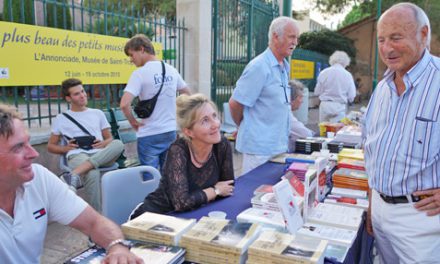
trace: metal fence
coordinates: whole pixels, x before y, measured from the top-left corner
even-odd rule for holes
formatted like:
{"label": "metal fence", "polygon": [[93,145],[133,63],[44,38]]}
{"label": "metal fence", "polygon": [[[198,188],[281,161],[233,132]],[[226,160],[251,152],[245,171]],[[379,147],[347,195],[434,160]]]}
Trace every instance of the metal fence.
{"label": "metal fence", "polygon": [[[3,0],[3,11],[0,20],[62,29],[129,38],[139,32],[149,36],[152,41],[163,43],[164,60],[174,66],[184,77],[185,72],[184,65],[184,37],[186,29],[183,21],[170,21],[162,17],[152,16],[145,8],[140,10],[134,6],[127,6],[122,0],[115,4],[104,5],[97,1],[53,0]],[[15,105],[23,115],[29,127],[39,127],[51,124],[52,118],[68,107],[61,97],[60,86],[42,86],[0,87],[0,102]],[[103,84],[99,85],[84,85],[89,95],[90,106],[95,108],[108,109],[118,105],[125,84]]]}
{"label": "metal fence", "polygon": [[259,0],[213,0],[212,3],[212,64],[212,73],[211,98],[218,106],[221,111],[223,103],[228,101],[232,93],[235,83],[240,76],[244,68],[249,61],[267,48],[268,40],[267,33],[271,22],[274,18],[279,16],[279,9],[277,1]]}

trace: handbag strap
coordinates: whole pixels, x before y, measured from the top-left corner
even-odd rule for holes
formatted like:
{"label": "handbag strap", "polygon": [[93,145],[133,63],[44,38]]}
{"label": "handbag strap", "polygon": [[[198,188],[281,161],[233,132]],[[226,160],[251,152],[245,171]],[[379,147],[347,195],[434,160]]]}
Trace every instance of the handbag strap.
{"label": "handbag strap", "polygon": [[151,98],[152,99],[159,96],[160,93],[162,89],[164,83],[166,70],[165,69],[165,65],[163,61],[161,61],[162,69],[162,82],[159,90],[156,94],[156,95]]}
{"label": "handbag strap", "polygon": [[71,116],[70,115],[66,113],[62,113],[63,115],[79,127],[82,131],[91,136],[93,135],[78,122]]}

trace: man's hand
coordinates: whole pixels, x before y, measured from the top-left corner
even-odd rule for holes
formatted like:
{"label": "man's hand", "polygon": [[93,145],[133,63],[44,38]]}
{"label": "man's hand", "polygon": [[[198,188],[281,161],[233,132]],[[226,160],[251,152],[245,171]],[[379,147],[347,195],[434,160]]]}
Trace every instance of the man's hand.
{"label": "man's hand", "polygon": [[144,263],[142,259],[138,257],[131,252],[129,250],[127,247],[120,245],[115,245],[110,248],[110,249],[106,256],[102,262],[104,264],[116,264],[120,263],[129,264],[142,264]]}
{"label": "man's hand", "polygon": [[419,202],[415,203],[414,207],[418,210],[421,211],[427,211],[427,215],[430,216],[434,216],[440,214],[440,188],[436,189],[434,189],[419,191],[414,192],[413,195],[416,196],[428,196]]}
{"label": "man's hand", "polygon": [[95,139],[94,144],[92,144],[92,146],[94,149],[98,149],[105,148],[107,144],[106,143],[105,141],[97,140],[96,141]]}
{"label": "man's hand", "polygon": [[72,140],[69,140],[67,145],[65,145],[65,149],[66,149],[65,153],[66,153],[71,150],[76,149],[79,147],[76,143],[76,140],[74,139],[70,139]]}
{"label": "man's hand", "polygon": [[372,200],[372,195],[373,193],[372,189],[369,189],[368,191],[368,195],[369,205],[367,211],[367,217],[365,225],[366,225],[366,229],[367,233],[371,236],[374,236],[374,232],[373,230],[371,214]]}
{"label": "man's hand", "polygon": [[371,236],[374,236],[373,228],[372,224],[371,213],[371,204],[370,204],[367,211],[367,216],[365,226],[366,224],[366,229],[367,233]]}
{"label": "man's hand", "polygon": [[134,119],[129,121],[129,122],[131,126],[132,126],[135,131],[138,131],[139,127],[143,126],[143,123],[140,122],[133,118]]}

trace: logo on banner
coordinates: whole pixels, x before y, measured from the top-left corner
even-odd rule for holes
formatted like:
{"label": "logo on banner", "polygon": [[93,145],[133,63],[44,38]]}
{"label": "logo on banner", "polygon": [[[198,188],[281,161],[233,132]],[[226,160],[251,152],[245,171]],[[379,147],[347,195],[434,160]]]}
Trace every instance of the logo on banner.
{"label": "logo on banner", "polygon": [[9,79],[9,68],[0,68],[0,79]]}

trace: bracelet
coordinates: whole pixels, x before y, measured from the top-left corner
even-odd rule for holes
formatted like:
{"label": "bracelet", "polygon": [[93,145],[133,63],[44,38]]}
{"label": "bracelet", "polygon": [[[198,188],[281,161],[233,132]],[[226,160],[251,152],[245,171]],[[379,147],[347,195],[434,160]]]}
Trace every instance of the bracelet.
{"label": "bracelet", "polygon": [[118,244],[122,245],[128,248],[129,248],[129,246],[125,240],[120,238],[118,239],[116,239],[110,242],[106,248],[106,252],[107,252],[111,249],[110,248]]}

